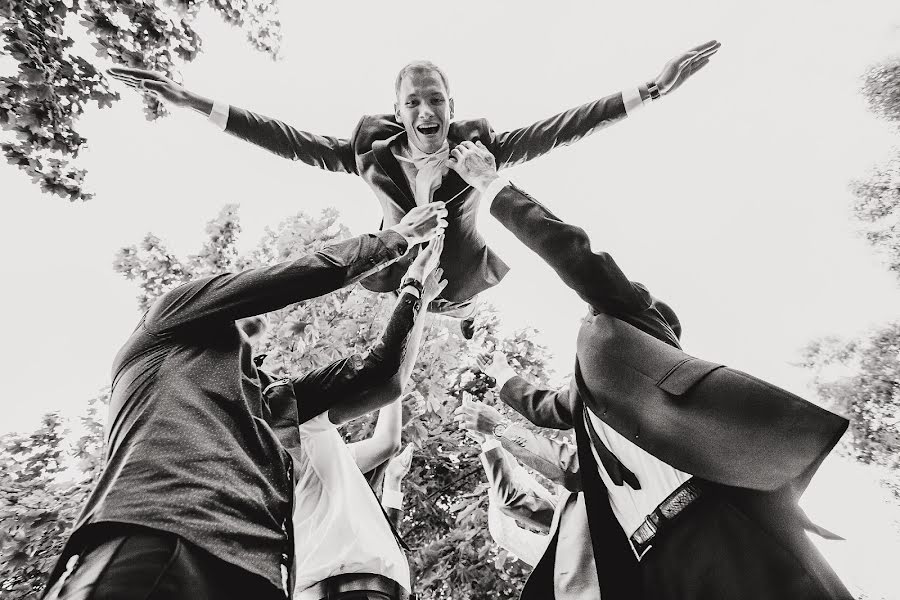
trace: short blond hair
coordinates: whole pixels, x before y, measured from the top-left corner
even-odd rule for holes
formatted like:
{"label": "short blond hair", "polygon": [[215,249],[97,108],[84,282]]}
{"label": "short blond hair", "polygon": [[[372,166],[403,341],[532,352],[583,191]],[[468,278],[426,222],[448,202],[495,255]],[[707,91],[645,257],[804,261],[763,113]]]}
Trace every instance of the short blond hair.
{"label": "short blond hair", "polygon": [[402,68],[398,74],[395,81],[395,94],[398,95],[403,78],[408,75],[415,73],[430,72],[436,72],[440,77],[449,96],[449,82],[447,77],[442,69],[430,61],[424,60],[418,60],[409,63]]}

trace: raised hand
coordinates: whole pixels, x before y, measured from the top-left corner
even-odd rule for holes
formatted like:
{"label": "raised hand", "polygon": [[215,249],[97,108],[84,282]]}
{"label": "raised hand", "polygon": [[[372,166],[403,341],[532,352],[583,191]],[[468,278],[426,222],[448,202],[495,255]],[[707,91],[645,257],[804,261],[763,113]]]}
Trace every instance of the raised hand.
{"label": "raised hand", "polygon": [[451,151],[448,166],[459,174],[464,181],[479,191],[483,191],[494,180],[498,177],[495,158],[480,141],[474,143],[468,140],[459,144]]}
{"label": "raised hand", "polygon": [[107,70],[108,74],[114,79],[140,92],[148,92],[161,100],[177,106],[191,106],[191,95],[184,87],[164,75],[151,71],[140,69],[115,67]]}
{"label": "raised hand", "polygon": [[414,445],[408,444],[402,451],[391,459],[386,468],[385,473],[385,487],[389,489],[399,489],[399,483],[406,475],[410,468],[413,455]]}
{"label": "raised hand", "polygon": [[695,47],[667,62],[659,75],[654,80],[658,87],[661,95],[667,94],[678,88],[681,84],[707,64],[711,56],[717,52],[721,45],[715,39]]}
{"label": "raised hand", "polygon": [[432,241],[420,251],[408,269],[407,275],[415,278],[421,281],[426,277],[438,266],[443,248],[445,239],[442,233],[432,239]]}
{"label": "raised hand", "polygon": [[496,380],[501,378],[503,374],[513,370],[507,359],[506,354],[500,351],[495,351],[489,355],[487,354],[480,355],[476,357],[476,362],[479,368],[485,373]]}
{"label": "raised hand", "polygon": [[413,391],[405,394],[400,398],[400,402],[402,409],[401,423],[404,428],[408,423],[424,414],[426,409],[425,401],[422,397],[420,393]]}
{"label": "raised hand", "polygon": [[390,228],[406,238],[409,247],[428,241],[442,233],[448,224],[446,219],[448,212],[443,202],[433,202],[425,205],[415,207],[407,213],[399,223]]}
{"label": "raised hand", "polygon": [[508,420],[496,409],[482,402],[464,400],[461,406],[454,411],[454,419],[458,424],[458,428],[473,431],[486,435],[493,435],[494,427],[499,424]]}

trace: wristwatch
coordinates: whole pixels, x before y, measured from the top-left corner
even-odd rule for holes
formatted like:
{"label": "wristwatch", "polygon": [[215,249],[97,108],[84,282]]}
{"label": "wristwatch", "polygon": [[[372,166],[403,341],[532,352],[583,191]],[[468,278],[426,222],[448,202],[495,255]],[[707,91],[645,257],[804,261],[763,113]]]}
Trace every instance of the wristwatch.
{"label": "wristwatch", "polygon": [[504,419],[493,427],[492,433],[494,437],[498,438],[502,437],[504,432],[508,428],[511,423],[508,419]]}
{"label": "wristwatch", "polygon": [[647,82],[647,88],[650,95],[651,102],[660,98],[661,94],[657,84],[655,81]]}
{"label": "wristwatch", "polygon": [[410,286],[416,289],[419,293],[420,299],[424,294],[424,284],[420,281],[412,277],[407,277],[403,279],[397,291],[401,290],[405,287]]}

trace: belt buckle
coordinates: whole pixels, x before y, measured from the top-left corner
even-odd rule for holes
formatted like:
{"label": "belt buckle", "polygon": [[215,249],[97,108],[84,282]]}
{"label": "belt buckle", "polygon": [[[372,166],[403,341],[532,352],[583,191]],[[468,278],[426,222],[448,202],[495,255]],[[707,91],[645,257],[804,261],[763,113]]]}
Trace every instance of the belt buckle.
{"label": "belt buckle", "polygon": [[640,551],[638,551],[637,545],[642,545],[652,540],[658,531],[660,518],[655,511],[646,517],[638,528],[629,538],[629,544],[638,561],[652,548],[652,544],[649,544]]}

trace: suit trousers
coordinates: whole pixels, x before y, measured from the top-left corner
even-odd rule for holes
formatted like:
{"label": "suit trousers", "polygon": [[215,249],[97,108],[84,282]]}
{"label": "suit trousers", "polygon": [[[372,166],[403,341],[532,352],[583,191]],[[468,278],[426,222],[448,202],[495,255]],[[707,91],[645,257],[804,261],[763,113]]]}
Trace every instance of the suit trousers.
{"label": "suit trousers", "polygon": [[703,496],[688,507],[660,533],[659,537],[639,563],[645,600],[826,600],[831,599],[852,600],[852,596],[839,584],[830,586],[817,577],[811,564],[822,558],[806,537],[799,524],[789,525],[809,546],[789,546],[728,499],[716,493]]}
{"label": "suit trousers", "polygon": [[61,583],[53,584],[44,600],[225,600],[233,598],[251,598],[263,600],[284,600],[287,596],[263,578],[221,560],[174,534],[142,528],[134,529],[129,527],[118,533],[112,530],[103,538],[95,539],[86,547],[76,569]]}

